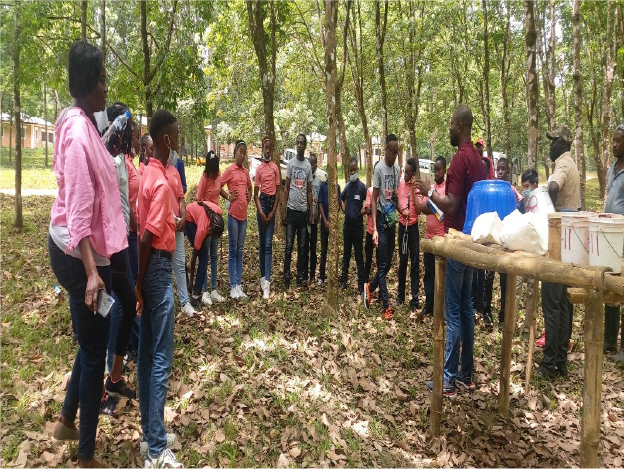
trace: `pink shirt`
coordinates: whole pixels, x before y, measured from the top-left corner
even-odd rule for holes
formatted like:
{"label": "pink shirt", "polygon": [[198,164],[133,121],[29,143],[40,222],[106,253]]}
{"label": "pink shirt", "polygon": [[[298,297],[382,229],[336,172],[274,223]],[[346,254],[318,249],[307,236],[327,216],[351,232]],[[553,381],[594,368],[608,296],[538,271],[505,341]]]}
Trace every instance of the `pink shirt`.
{"label": "pink shirt", "polygon": [[402,225],[406,226],[406,220],[402,214],[404,210],[409,209],[408,225],[411,226],[417,223],[419,213],[421,212],[420,203],[418,209],[414,199],[415,195],[410,184],[406,183],[403,177],[400,181],[397,192],[398,196],[399,215],[399,221]]}
{"label": "pink shirt", "polygon": [[173,212],[177,216],[175,217],[180,217],[180,213],[179,198],[184,198],[184,194],[180,177],[180,174],[174,165],[168,164],[166,168],[166,174],[168,182],[170,189],[170,202]]}
{"label": "pink shirt", "polygon": [[246,190],[252,187],[249,171],[244,167],[239,167],[233,162],[224,172],[221,178],[221,186],[228,185],[228,190],[231,194],[234,190],[238,190],[238,198],[230,204],[229,215],[238,220],[243,221],[247,219],[247,211],[248,201],[246,195]]}
{"label": "pink shirt", "polygon": [[276,194],[277,188],[281,183],[280,173],[276,164],[272,162],[266,162],[264,160],[256,170],[254,182],[255,186],[260,186],[260,192],[267,195],[272,196]]}
{"label": "pink shirt", "polygon": [[[187,221],[196,224],[197,228],[194,241],[194,249],[199,250],[208,234],[210,226],[210,220],[207,215],[204,207],[202,207],[199,203],[195,202],[188,205],[187,208]],[[209,207],[213,211],[221,215],[223,213],[221,208],[217,205],[209,201],[203,201],[203,203]]]}
{"label": "pink shirt", "polygon": [[138,210],[140,230],[140,239],[146,229],[153,234],[152,247],[156,249],[162,249],[173,253],[175,249],[175,228],[171,205],[171,192],[166,174],[166,170],[158,159],[152,157],[144,171],[138,197]]}
{"label": "pink shirt", "polygon": [[134,214],[136,220],[136,211],[137,199],[141,177],[141,176],[134,166],[132,155],[126,154],[126,165],[128,176],[128,190],[130,210]]}
{"label": "pink shirt", "polygon": [[113,160],[102,142],[97,130],[83,110],[77,107],[70,107],[65,109],[55,123],[55,139],[53,164],[58,186],[58,195],[51,209],[51,225],[67,227],[69,234],[69,241],[66,252],[76,249],[81,239],[88,237],[91,246],[96,253],[107,258],[127,247],[126,228],[121,205],[121,200]]}
{"label": "pink shirt", "polygon": [[221,175],[219,172],[215,180],[211,180],[203,173],[198,184],[196,200],[199,201],[203,200],[213,202],[211,203],[218,204],[219,202],[219,198],[222,185],[221,184]]}
{"label": "pink shirt", "polygon": [[[373,234],[374,229],[373,228],[373,220],[372,215],[367,215],[367,222],[366,229],[367,233],[372,234]],[[367,194],[365,204],[365,209],[367,209],[371,207],[372,192],[372,187],[367,188]]]}
{"label": "pink shirt", "polygon": [[[428,214],[426,218],[426,229],[425,238],[430,239],[436,236],[444,236],[444,222],[438,220],[434,214]],[[444,180],[440,185],[434,182],[432,186],[439,194],[444,194],[445,192],[446,181]],[[427,203],[428,198],[423,196],[423,204]]]}

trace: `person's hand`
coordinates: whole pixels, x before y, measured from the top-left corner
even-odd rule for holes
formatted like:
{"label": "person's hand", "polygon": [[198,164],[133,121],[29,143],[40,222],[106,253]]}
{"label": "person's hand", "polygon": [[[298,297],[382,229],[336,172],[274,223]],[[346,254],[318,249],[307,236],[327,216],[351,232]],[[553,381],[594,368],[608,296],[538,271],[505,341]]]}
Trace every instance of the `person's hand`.
{"label": "person's hand", "polygon": [[417,180],[416,185],[417,190],[419,191],[421,195],[427,196],[431,186],[428,180]]}
{"label": "person's hand", "polygon": [[94,274],[90,275],[87,279],[87,283],[85,293],[85,303],[88,308],[95,313],[97,312],[98,302],[98,296],[99,290],[105,290],[105,284],[96,271]]}
{"label": "person's hand", "polygon": [[265,222],[268,223],[269,223],[274,219],[275,215],[275,211],[271,211],[266,217]]}
{"label": "person's hand", "polygon": [[229,197],[229,200],[231,203],[237,200],[239,195],[239,191],[236,189],[234,189],[231,193]]}
{"label": "person's hand", "polygon": [[144,302],[143,300],[142,291],[139,284],[135,287],[136,303],[136,309],[137,317],[141,317],[143,309]]}
{"label": "person's hand", "polygon": [[267,216],[265,215],[263,211],[260,211],[259,214],[260,219],[263,224],[267,224],[268,220]]}
{"label": "person's hand", "polygon": [[309,217],[309,221],[308,223],[309,225],[313,225],[314,223],[314,218],[312,212]]}
{"label": "person's hand", "polygon": [[374,230],[372,237],[372,240],[375,247],[377,248],[378,246],[379,235],[377,230],[375,227]]}
{"label": "person's hand", "polygon": [[252,197],[252,192],[251,190],[247,190],[246,195],[247,202],[249,203]]}
{"label": "person's hand", "polygon": [[329,222],[328,220],[324,220],[324,224],[326,231],[330,232],[329,231]]}
{"label": "person's hand", "polygon": [[410,210],[404,209],[402,212],[402,216],[406,219],[408,219],[410,214],[409,211]]}
{"label": "person's hand", "polygon": [[185,223],[185,219],[179,218],[177,218],[176,221],[175,226],[176,224],[176,231],[182,232],[184,229]]}
{"label": "person's hand", "polygon": [[287,227],[287,223],[286,214],[283,214],[282,218],[282,222],[283,226]]}

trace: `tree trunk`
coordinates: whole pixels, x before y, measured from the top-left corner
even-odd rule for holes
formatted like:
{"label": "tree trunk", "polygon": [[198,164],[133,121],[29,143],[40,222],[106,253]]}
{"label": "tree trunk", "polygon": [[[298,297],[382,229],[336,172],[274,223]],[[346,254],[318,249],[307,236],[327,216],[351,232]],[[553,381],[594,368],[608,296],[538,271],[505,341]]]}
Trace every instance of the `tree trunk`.
{"label": "tree trunk", "polygon": [[511,125],[507,88],[508,80],[508,66],[509,62],[508,53],[508,46],[510,42],[510,8],[506,6],[506,28],[503,41],[503,48],[501,64],[501,86],[504,126],[504,135],[503,139],[504,153],[511,159],[510,130]]}
{"label": "tree trunk", "polygon": [[487,155],[492,159],[492,142],[490,118],[490,103],[489,80],[489,64],[490,58],[489,58],[488,35],[488,23],[487,2],[486,0],[482,0],[483,20],[483,31],[484,51],[483,70],[484,92],[484,121],[487,139],[486,144]]}
{"label": "tree trunk", "polygon": [[[604,75],[604,85],[601,120],[602,126],[602,151],[603,169],[605,172],[610,165],[612,153],[611,128],[611,99],[612,87],[616,65],[616,53],[617,47],[616,43],[617,33],[616,35],[618,8],[618,3],[614,6],[613,0],[607,0],[607,18],[605,50],[606,50]],[[603,193],[604,201],[607,194],[607,184]],[[614,38],[614,46],[612,43]]]}
{"label": "tree trunk", "polygon": [[324,54],[326,83],[325,84],[327,123],[328,188],[330,217],[329,252],[330,268],[328,274],[328,285],[326,302],[324,308],[328,314],[336,314],[339,308],[338,287],[339,230],[338,203],[336,195],[337,178],[336,145],[336,130],[335,99],[337,75],[336,64],[336,30],[339,2],[331,0],[324,0],[325,9],[324,30]]}
{"label": "tree trunk", "polygon": [[103,55],[103,60],[106,64],[106,0],[100,0],[100,48]]}
{"label": "tree trunk", "polygon": [[45,139],[45,166],[47,169],[48,165],[48,140],[49,140],[48,136],[47,103],[47,86],[44,82],[44,117]]}
{"label": "tree trunk", "polygon": [[58,110],[62,108],[58,94],[57,90],[53,88],[52,90],[54,98],[54,104],[55,102],[54,109],[54,123],[56,123],[56,120],[58,116]]}
{"label": "tree trunk", "polygon": [[550,24],[551,22],[550,36],[548,52],[550,66],[549,67],[549,81],[548,83],[550,99],[549,104],[549,114],[552,120],[549,123],[550,130],[556,127],[556,97],[555,78],[556,65],[555,56],[555,46],[556,36],[555,27],[556,23],[555,12],[555,0],[550,0]]}
{"label": "tree trunk", "polygon": [[582,108],[583,91],[582,86],[580,53],[581,43],[580,27],[579,23],[580,15],[580,0],[574,0],[573,5],[573,15],[572,19],[573,31],[573,67],[574,93],[575,97],[574,101],[575,119],[575,138],[574,142],[575,154],[577,161],[577,165],[580,175],[580,184],[581,206],[582,210],[586,210],[586,168],[583,143]]}
{"label": "tree trunk", "polygon": [[88,1],[86,0],[82,0],[81,5],[81,40],[86,41],[87,19]]}
{"label": "tree trunk", "polygon": [[9,121],[9,164],[13,163],[12,162],[12,150],[13,152],[12,135],[13,122],[14,112],[12,111],[8,114],[10,114]]}
{"label": "tree trunk", "polygon": [[380,87],[381,91],[381,110],[382,132],[381,140],[383,141],[388,134],[386,89],[385,78],[384,55],[383,49],[385,38],[388,13],[388,0],[385,0],[384,5],[384,18],[381,17],[380,5],[380,1],[375,1],[375,21],[376,43],[375,41]]}
{"label": "tree trunk", "polygon": [[525,34],[526,56],[526,93],[528,97],[528,168],[536,169],[538,135],[538,109],[537,105],[538,97],[538,83],[536,73],[536,29],[534,11],[534,0],[525,0]]}
{"label": "tree trunk", "polygon": [[341,87],[336,84],[335,101],[335,111],[336,121],[339,133],[339,139],[344,177],[345,182],[348,182],[349,178],[348,163],[351,157],[347,141],[345,129],[345,125],[342,113],[341,102]]}
{"label": "tree trunk", "polygon": [[15,18],[14,19],[14,41],[12,49],[13,63],[14,114],[16,129],[15,154],[15,226],[19,228],[23,228],[22,199],[21,193],[22,173],[22,160],[21,135],[22,131],[21,126],[21,105],[19,76],[20,70],[20,55],[21,51],[20,34],[20,9],[17,4],[14,7]]}
{"label": "tree trunk", "polygon": [[140,29],[142,42],[143,58],[143,62],[144,68],[143,72],[144,96],[146,114],[148,121],[148,126],[153,113],[153,109],[152,96],[149,85],[150,81],[150,52],[148,43],[147,20],[147,1],[140,1],[140,18],[141,16]]}
{"label": "tree trunk", "polygon": [[[542,73],[542,80],[545,105],[545,114],[547,121],[549,130],[553,130],[556,126],[555,121],[555,114],[552,113],[552,107],[555,113],[555,94],[552,94],[550,83],[551,78],[550,61],[550,49],[555,38],[550,39],[549,45],[545,53],[546,46],[545,43],[546,42],[545,19],[546,12],[544,10],[540,16],[540,27],[538,30],[538,50],[540,58]],[[543,3],[543,7],[547,4]]]}

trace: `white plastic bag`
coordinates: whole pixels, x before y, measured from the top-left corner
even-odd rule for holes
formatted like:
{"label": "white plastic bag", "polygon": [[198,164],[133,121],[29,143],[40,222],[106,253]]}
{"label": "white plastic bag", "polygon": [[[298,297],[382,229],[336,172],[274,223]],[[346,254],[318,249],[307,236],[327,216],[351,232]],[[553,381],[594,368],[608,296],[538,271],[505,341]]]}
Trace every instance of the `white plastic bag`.
{"label": "white plastic bag", "polygon": [[545,255],[548,251],[548,226],[546,213],[542,212],[520,214],[519,210],[515,210],[503,220],[500,236],[501,243],[506,249],[514,251],[523,251],[539,255]]}
{"label": "white plastic bag", "polygon": [[502,227],[502,223],[497,213],[495,212],[488,212],[478,216],[473,225],[471,232],[472,240],[480,244],[501,244],[500,237],[500,231]]}

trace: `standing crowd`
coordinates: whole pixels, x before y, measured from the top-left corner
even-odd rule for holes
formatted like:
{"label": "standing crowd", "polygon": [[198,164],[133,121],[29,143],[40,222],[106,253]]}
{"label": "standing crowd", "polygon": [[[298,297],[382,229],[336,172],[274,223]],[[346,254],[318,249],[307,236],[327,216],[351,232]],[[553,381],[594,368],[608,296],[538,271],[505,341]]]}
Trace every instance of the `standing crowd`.
{"label": "standing crowd", "polygon": [[[227,228],[229,299],[246,299],[242,271],[249,203],[255,204],[258,227],[259,283],[264,301],[270,298],[272,284],[273,236],[278,215],[286,228],[283,279],[285,289],[290,287],[292,250],[297,236],[296,285],[325,282],[330,219],[329,200],[334,196],[344,214],[341,286],[347,289],[352,251],[356,261],[357,288],[368,310],[378,300],[382,317],[391,321],[399,306],[408,301],[411,311],[419,309],[419,216],[425,214],[425,238],[444,235],[449,229],[463,230],[468,194],[475,182],[492,177],[509,179],[510,164],[501,157],[496,166],[482,153],[483,141],[471,141],[473,116],[468,106],[459,106],[452,115],[449,131],[451,145],[458,149],[449,166],[442,156],[434,162],[434,183],[417,178],[418,161],[410,157],[402,170],[396,162],[400,150],[397,136],[386,135],[384,157],[374,168],[372,188],[359,181],[357,160],[348,161],[349,181],[342,190],[331,188],[317,173],[317,156],[305,157],[307,138],[301,133],[295,141],[296,157],[289,160],[281,205],[281,173],[272,159],[274,149],[268,136],[262,140],[262,161],[252,181],[247,166],[247,144],[241,140],[235,142],[234,162],[221,173],[217,154],[209,150],[194,203],[185,204],[187,185],[183,161],[177,155],[179,132],[176,119],[169,111],[157,110],[150,120],[149,133],[142,136],[128,108],[119,101],[106,109],[106,71],[100,50],[86,42],[76,42],[70,50],[68,60],[69,89],[75,104],[62,112],[55,125],[54,168],[60,190],[51,211],[48,245],[51,265],[59,282],[69,293],[72,323],[79,345],[65,399],[53,436],[56,440],[78,440],[79,467],[101,467],[93,457],[99,413],[114,413],[118,397],[138,397],[122,377],[124,361],[136,351],[142,434],[140,448],[146,467],[182,467],[171,450],[175,436],[166,432],[163,413],[173,361],[175,300],[172,270],[175,277],[180,311],[192,317],[199,308],[226,301],[218,288],[218,240]],[[492,327],[491,307],[493,275],[447,259],[445,293],[446,340],[443,393],[453,399],[458,389],[474,390],[473,373],[474,317],[482,317],[487,327]],[[572,309],[560,287],[543,284],[542,296],[545,319],[545,354],[539,373],[547,378],[566,374],[566,345],[571,331]],[[570,131],[564,126],[548,136],[552,139],[551,154],[556,168],[549,182],[549,192],[557,209],[578,209],[579,175],[570,162]],[[425,302],[418,318],[433,315],[435,256],[423,253]],[[623,214],[623,130],[620,126],[620,154],[615,140],[616,165],[612,167],[608,185],[620,187],[620,213]],[[395,301],[391,304],[387,279],[398,243],[398,285]],[[515,192],[520,207],[538,182],[538,174],[533,169],[522,175],[524,195]],[[187,276],[185,236],[192,248],[191,265]],[[502,290],[499,324],[503,324],[505,294]],[[220,198],[227,200],[227,222],[219,205]],[[619,308],[609,316],[618,330]],[[109,312],[104,306],[109,293],[115,301]],[[99,127],[97,116],[105,111],[107,123]],[[321,245],[319,269],[317,277],[317,239]],[[610,331],[610,346],[616,349],[616,336]],[[536,282],[528,282],[528,289],[535,294]],[[80,406],[80,429],[74,423]],[[406,277],[410,277],[410,292],[406,296]],[[372,273],[374,251],[377,263]],[[506,276],[500,275],[503,290]],[[133,161],[139,155],[138,170]]]}

